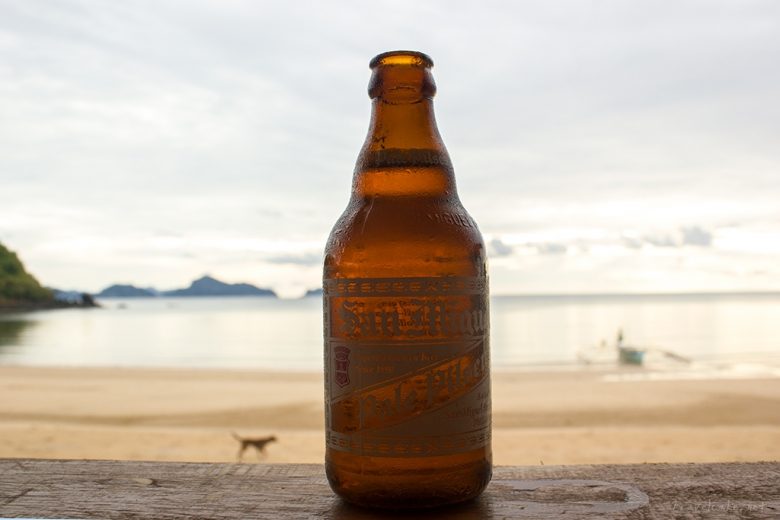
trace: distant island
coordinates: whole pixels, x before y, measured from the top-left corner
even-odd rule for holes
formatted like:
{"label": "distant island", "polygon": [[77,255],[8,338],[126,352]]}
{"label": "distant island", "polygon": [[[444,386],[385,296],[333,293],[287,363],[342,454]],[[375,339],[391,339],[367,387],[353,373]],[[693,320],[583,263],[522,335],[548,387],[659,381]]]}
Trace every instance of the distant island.
{"label": "distant island", "polygon": [[0,243],[0,311],[7,311],[48,309],[72,307],[93,307],[97,306],[90,294],[71,291],[61,291],[42,286],[34,276],[27,272],[23,264],[16,254]]}
{"label": "distant island", "polygon": [[217,280],[210,276],[204,276],[192,282],[188,288],[166,291],[161,293],[162,296],[175,296],[179,297],[186,296],[262,296],[277,297],[276,293],[271,289],[259,288],[251,284],[243,283],[230,284]]}
{"label": "distant island", "polygon": [[96,297],[107,298],[121,298],[144,297],[152,297],[161,295],[159,292],[151,288],[140,288],[132,285],[122,284],[114,284],[104,289],[95,295]]}
{"label": "distant island", "polygon": [[193,297],[216,296],[259,296],[276,298],[277,294],[273,290],[259,287],[246,283],[239,283],[231,284],[220,281],[210,276],[206,275],[192,282],[189,287],[165,291],[160,291],[151,287],[143,288],[125,284],[117,284],[107,287],[95,295],[99,298],[124,298],[147,297]]}
{"label": "distant island", "polygon": [[313,288],[315,289],[311,289],[307,290],[303,297],[305,298],[308,297],[321,297],[323,293],[323,292],[322,288]]}

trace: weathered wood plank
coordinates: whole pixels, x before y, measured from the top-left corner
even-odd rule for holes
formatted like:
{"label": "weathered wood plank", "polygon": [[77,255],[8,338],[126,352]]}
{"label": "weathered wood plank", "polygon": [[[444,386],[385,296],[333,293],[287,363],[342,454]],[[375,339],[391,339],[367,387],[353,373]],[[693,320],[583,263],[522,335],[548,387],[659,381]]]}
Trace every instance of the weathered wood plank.
{"label": "weathered wood plank", "polygon": [[[398,516],[359,509],[345,504],[332,496],[321,465],[270,465],[2,459],[0,463],[0,516],[96,519],[121,519],[154,518],[158,519],[317,518],[357,519],[388,518]],[[426,518],[470,519],[525,518],[780,518],[780,462],[764,463],[703,464],[506,467],[496,467],[494,479],[483,497],[469,504],[425,514]]]}

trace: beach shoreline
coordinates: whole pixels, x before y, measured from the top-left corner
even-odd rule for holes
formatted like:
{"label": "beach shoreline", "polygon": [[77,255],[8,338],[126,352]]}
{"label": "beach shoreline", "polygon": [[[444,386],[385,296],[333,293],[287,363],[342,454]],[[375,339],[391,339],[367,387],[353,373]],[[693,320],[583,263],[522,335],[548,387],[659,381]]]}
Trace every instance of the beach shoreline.
{"label": "beach shoreline", "polygon": [[[239,446],[231,433],[249,437],[275,435],[279,441],[268,446],[266,457],[245,453],[246,462],[291,463],[321,463],[324,456],[323,381],[321,373],[246,370],[146,368],[91,368],[0,366],[0,457],[235,462]],[[585,370],[557,370],[497,371],[493,376],[493,443],[495,464],[566,464],[751,461],[780,459],[780,378],[744,374],[738,378],[646,378],[653,371],[590,368]]]}

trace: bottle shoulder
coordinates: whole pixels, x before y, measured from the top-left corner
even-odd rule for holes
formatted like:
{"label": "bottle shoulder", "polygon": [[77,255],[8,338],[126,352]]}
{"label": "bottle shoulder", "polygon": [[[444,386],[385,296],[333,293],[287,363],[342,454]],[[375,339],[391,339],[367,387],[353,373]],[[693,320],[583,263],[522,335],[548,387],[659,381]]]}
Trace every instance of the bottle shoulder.
{"label": "bottle shoulder", "polygon": [[456,197],[449,199],[425,197],[369,197],[360,199],[353,198],[331,231],[331,238],[347,236],[353,241],[367,243],[401,240],[406,236],[411,240],[434,238],[445,241],[454,241],[467,244],[474,243],[482,243],[482,238],[476,223]]}
{"label": "bottle shoulder", "polygon": [[483,239],[475,222],[456,198],[447,199],[424,197],[374,197],[363,199],[353,199],[332,230],[325,251],[325,276],[350,276],[349,272],[359,272],[359,276],[378,275],[438,276],[455,275],[481,276],[486,272],[486,257]]}

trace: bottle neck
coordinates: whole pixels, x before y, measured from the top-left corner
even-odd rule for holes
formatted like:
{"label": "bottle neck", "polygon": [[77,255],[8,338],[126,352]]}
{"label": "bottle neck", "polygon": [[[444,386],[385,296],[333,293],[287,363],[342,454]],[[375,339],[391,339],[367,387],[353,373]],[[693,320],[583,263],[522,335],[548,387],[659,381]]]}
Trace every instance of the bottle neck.
{"label": "bottle neck", "polygon": [[[354,176],[353,193],[360,196],[399,195],[446,196],[455,194],[455,183],[451,162],[436,125],[432,99],[436,91],[435,84],[429,70],[430,64],[417,61],[384,63],[380,62],[374,66],[369,91],[372,101],[372,114],[368,135],[358,158]],[[395,56],[396,61],[404,57]]]}
{"label": "bottle neck", "polygon": [[429,97],[410,104],[391,104],[380,98],[373,99],[372,115],[368,135],[358,158],[357,170],[376,168],[438,166],[452,168],[448,153],[443,143],[436,124],[432,101]]}

